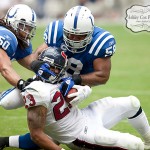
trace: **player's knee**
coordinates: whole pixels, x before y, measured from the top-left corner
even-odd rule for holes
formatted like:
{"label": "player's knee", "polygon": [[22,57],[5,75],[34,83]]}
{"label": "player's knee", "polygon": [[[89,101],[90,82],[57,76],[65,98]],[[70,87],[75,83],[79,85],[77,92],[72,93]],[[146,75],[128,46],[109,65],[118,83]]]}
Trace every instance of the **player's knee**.
{"label": "player's knee", "polygon": [[138,98],[134,96],[130,95],[132,96],[129,96],[133,107],[136,108],[140,108],[140,102]]}
{"label": "player's knee", "polygon": [[100,134],[102,135],[97,135],[95,136],[95,140],[96,144],[101,145],[107,145],[108,146],[115,145],[117,141],[117,139],[110,134]]}
{"label": "player's knee", "polygon": [[135,136],[128,133],[123,133],[121,138],[120,138],[118,142],[119,142],[120,146],[121,145],[125,148],[135,150],[144,150],[144,144],[142,140],[138,137]]}

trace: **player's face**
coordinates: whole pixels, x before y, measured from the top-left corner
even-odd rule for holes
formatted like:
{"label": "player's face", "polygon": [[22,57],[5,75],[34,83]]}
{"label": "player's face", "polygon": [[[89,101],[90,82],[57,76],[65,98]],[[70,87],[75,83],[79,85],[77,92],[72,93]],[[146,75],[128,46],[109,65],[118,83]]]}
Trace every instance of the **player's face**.
{"label": "player's face", "polygon": [[79,35],[73,34],[68,33],[67,35],[68,39],[75,41],[85,40],[84,39],[86,38],[87,34],[83,35]]}
{"label": "player's face", "polygon": [[59,68],[51,66],[50,68],[52,72],[53,71],[56,75],[60,73],[61,70]]}
{"label": "player's face", "polygon": [[32,37],[29,36],[30,34],[33,30],[34,29],[30,26],[20,23],[19,24],[18,26],[19,30],[19,35],[22,37],[26,39],[30,39]]}

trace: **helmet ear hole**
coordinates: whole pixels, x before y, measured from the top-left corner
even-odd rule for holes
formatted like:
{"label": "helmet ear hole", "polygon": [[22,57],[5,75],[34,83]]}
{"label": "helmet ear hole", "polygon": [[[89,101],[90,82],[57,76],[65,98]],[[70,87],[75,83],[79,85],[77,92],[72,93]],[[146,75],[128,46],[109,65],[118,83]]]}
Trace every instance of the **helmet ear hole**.
{"label": "helmet ear hole", "polygon": [[[94,30],[94,18],[90,11],[87,7],[83,6],[77,6],[72,8],[66,13],[66,14],[64,18],[63,32],[64,32],[63,36],[65,43],[68,48],[68,50],[72,48],[73,49],[77,49],[76,51],[77,53],[83,51],[77,50],[83,48],[84,48],[90,43],[92,39],[92,35]],[[79,38],[78,40],[69,38],[69,36],[67,36],[71,34],[73,34],[78,36]],[[80,38],[86,35],[84,39]]]}

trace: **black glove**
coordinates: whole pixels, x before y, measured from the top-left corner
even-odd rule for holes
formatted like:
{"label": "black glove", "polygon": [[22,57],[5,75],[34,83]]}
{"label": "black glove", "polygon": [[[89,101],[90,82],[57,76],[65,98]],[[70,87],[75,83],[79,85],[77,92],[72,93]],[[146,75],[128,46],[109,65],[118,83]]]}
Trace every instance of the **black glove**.
{"label": "black glove", "polygon": [[27,79],[26,81],[22,79],[19,80],[17,84],[17,88],[20,90],[22,90],[33,81],[35,80],[31,78]]}

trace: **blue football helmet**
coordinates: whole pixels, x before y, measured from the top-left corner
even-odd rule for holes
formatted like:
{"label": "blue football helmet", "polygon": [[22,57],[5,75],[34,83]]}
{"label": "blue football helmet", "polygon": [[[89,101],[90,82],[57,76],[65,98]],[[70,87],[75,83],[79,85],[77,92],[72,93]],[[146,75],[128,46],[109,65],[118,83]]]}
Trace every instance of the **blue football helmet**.
{"label": "blue football helmet", "polygon": [[57,74],[50,70],[51,71],[50,75],[51,74],[49,78],[48,78],[46,82],[54,83],[59,81],[61,77],[65,74],[65,70],[67,65],[68,60],[67,57],[62,49],[55,47],[49,47],[46,49],[39,55],[38,60],[46,62],[50,67],[51,70],[51,67],[58,69],[60,72]]}

